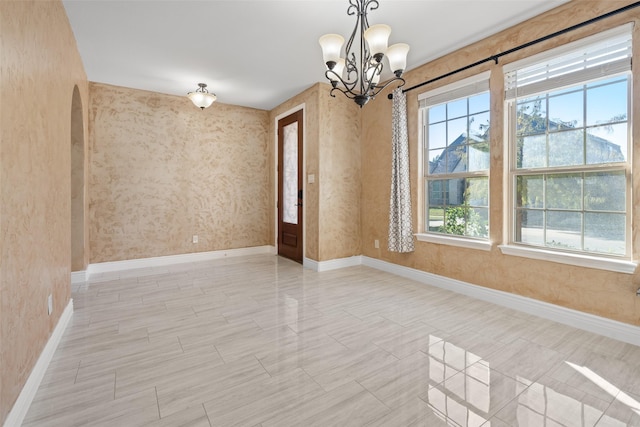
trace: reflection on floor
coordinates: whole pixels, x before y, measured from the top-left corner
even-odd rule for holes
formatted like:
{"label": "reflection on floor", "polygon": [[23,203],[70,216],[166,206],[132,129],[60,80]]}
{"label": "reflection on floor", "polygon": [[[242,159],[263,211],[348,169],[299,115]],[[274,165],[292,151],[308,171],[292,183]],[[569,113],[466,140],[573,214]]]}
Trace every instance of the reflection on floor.
{"label": "reflection on floor", "polygon": [[640,351],[638,347],[361,266],[317,274],[285,259],[264,255],[133,271],[97,277],[72,289],[76,311],[25,420],[24,426],[314,426],[599,426],[640,426]]}

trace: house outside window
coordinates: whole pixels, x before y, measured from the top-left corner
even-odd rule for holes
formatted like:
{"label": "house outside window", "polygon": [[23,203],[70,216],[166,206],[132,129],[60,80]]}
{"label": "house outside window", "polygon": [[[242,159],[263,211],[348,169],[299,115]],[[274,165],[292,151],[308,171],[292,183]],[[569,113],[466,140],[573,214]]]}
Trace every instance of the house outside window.
{"label": "house outside window", "polygon": [[505,85],[509,127],[509,213],[510,244],[522,245],[552,251],[627,259],[631,256],[630,222],[631,212],[630,103],[631,85],[631,34],[629,26],[624,26],[505,67]]}
{"label": "house outside window", "polygon": [[436,235],[488,241],[489,233],[489,137],[490,103],[488,73],[482,74],[419,96],[423,147],[424,211],[422,228],[422,235]]}

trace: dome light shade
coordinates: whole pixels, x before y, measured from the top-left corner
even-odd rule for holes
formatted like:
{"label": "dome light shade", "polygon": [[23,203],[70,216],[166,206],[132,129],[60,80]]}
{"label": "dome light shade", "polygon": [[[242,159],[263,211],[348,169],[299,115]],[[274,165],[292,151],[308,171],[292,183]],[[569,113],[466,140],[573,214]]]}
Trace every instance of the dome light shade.
{"label": "dome light shade", "polygon": [[336,82],[340,81],[338,77],[342,78],[345,66],[345,59],[343,58],[339,58],[335,66],[332,71],[328,73],[328,76],[331,82]]}
{"label": "dome light shade", "polygon": [[380,74],[376,67],[372,65],[372,67],[368,69],[366,73],[367,79],[369,81],[376,85],[379,83],[380,79]]}
{"label": "dome light shade", "polygon": [[388,47],[386,55],[389,62],[390,68],[396,75],[401,74],[406,68],[407,55],[410,48],[408,44],[402,43],[398,43]]}
{"label": "dome light shade", "polygon": [[202,110],[211,106],[215,102],[217,98],[215,94],[209,93],[206,87],[208,86],[204,83],[198,83],[199,88],[196,91],[187,93],[187,95],[196,106],[202,109]]}
{"label": "dome light shade", "polygon": [[364,37],[369,47],[370,53],[379,63],[378,56],[380,60],[387,50],[389,35],[390,37],[391,29],[388,25],[382,24],[377,24],[369,27],[364,33]]}
{"label": "dome light shade", "polygon": [[330,63],[336,64],[340,58],[341,49],[344,42],[344,38],[337,34],[327,34],[319,38],[319,44],[321,45],[323,53],[323,58],[326,65],[331,69],[334,67]]}

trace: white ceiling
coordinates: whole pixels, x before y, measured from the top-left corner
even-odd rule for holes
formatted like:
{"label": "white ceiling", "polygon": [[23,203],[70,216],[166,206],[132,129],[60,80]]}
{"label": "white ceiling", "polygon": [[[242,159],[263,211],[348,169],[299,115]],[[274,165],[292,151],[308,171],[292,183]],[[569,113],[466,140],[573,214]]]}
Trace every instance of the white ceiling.
{"label": "white ceiling", "polygon": [[[337,33],[349,38],[356,20],[346,14],[349,0],[208,0],[204,1],[174,0],[63,0],[89,80],[104,83],[181,96],[197,88],[199,82],[207,83],[211,92],[216,92],[219,102],[269,110],[319,81],[325,81],[321,50],[317,40],[324,33]],[[369,24],[386,23],[392,27],[390,43],[405,42],[411,46],[407,68],[411,69],[562,4],[569,0],[379,0],[379,8],[369,13]]]}

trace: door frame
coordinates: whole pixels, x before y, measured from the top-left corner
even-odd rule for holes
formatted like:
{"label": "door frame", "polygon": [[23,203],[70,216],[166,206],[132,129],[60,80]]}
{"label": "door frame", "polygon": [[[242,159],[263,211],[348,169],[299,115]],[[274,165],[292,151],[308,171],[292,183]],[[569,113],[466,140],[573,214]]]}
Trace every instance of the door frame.
{"label": "door frame", "polygon": [[306,145],[306,106],[304,102],[294,107],[276,116],[274,122],[274,170],[274,204],[273,208],[274,218],[274,242],[275,254],[278,255],[278,229],[279,225],[278,218],[278,187],[279,183],[278,166],[279,151],[278,148],[278,121],[298,111],[302,110],[303,139],[302,142],[303,151],[302,168],[301,174],[302,174],[303,191],[304,199],[302,209],[302,238],[303,242],[302,253],[303,266],[306,264],[306,232],[307,220],[306,222],[307,192],[306,165],[307,152]]}

